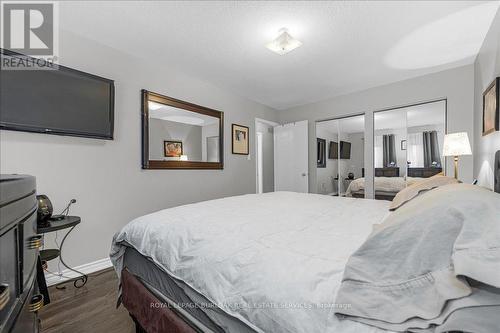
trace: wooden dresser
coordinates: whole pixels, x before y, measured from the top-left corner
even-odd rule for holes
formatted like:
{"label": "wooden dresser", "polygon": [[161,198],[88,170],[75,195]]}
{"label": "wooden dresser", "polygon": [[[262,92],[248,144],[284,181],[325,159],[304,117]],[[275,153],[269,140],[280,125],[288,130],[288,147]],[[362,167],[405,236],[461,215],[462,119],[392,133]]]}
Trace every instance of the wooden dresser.
{"label": "wooden dresser", "polygon": [[42,237],[36,233],[37,227],[37,216],[36,185],[34,176],[20,175],[0,175],[0,333],[25,333],[38,332],[39,326],[37,312],[43,305],[43,296],[39,295],[36,279],[36,265],[38,257],[38,251],[42,243]]}

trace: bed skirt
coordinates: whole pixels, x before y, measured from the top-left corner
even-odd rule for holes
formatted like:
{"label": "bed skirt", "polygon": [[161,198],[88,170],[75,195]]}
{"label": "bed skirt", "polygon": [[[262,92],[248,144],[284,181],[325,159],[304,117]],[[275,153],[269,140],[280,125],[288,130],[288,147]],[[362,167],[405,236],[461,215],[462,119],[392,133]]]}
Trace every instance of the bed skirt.
{"label": "bed skirt", "polygon": [[128,270],[124,269],[121,275],[122,303],[134,320],[138,332],[157,333],[162,333],[166,332],[173,333],[195,333],[196,331],[177,315],[173,310],[166,306],[160,306],[161,302],[132,274]]}

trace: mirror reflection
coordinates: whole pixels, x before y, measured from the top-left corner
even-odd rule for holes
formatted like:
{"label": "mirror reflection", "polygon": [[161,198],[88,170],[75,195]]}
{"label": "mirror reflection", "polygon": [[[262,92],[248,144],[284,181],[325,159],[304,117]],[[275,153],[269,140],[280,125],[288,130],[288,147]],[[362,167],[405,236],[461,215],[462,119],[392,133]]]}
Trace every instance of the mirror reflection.
{"label": "mirror reflection", "polygon": [[223,169],[223,112],[215,110],[148,91],[142,89],[142,169]]}
{"label": "mirror reflection", "polygon": [[[317,147],[317,193],[335,196],[343,196],[364,197],[364,115],[355,116],[318,122],[316,125]],[[355,191],[351,190],[356,187]]]}
{"label": "mirror reflection", "polygon": [[149,159],[154,160],[177,161],[191,161],[220,162],[219,149],[219,118],[214,117],[189,111],[162,104],[157,102],[149,101]]}
{"label": "mirror reflection", "polygon": [[376,199],[392,200],[397,193],[407,186],[414,184],[421,180],[443,172],[443,163],[442,150],[445,131],[446,101],[439,101],[428,103],[374,113],[374,190]]}

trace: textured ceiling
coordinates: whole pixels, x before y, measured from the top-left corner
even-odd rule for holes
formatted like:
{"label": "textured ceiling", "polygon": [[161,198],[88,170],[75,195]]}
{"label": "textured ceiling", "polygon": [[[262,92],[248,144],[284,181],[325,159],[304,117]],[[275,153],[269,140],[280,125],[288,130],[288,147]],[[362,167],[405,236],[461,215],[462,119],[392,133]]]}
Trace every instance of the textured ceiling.
{"label": "textured ceiling", "polygon": [[[190,1],[180,2],[88,1],[84,2],[69,1],[60,3],[60,27],[64,29],[133,55],[147,59],[161,59],[163,63],[245,97],[277,109],[285,109],[356,91],[458,66],[472,63],[498,8],[498,2],[458,1],[392,1],[298,2],[276,1],[234,2]],[[284,56],[274,54],[264,47],[282,27],[287,27],[293,36],[303,42],[303,46]]]}

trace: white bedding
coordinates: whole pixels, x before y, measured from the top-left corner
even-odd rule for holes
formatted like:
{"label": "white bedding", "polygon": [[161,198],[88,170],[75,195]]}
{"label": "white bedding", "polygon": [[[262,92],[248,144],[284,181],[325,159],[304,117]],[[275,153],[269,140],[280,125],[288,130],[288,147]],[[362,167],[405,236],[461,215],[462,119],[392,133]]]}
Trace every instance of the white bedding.
{"label": "white bedding", "polygon": [[372,225],[380,222],[387,215],[389,202],[286,192],[277,192],[265,194],[237,196],[167,209],[135,219],[114,236],[111,258],[116,270],[120,274],[126,244],[132,246],[142,254],[150,258],[172,276],[182,280],[228,313],[240,319],[259,332],[318,332],[353,333],[386,332],[376,328],[348,320],[339,321],[334,314],[334,302],[348,257],[363,243],[372,230]]}

